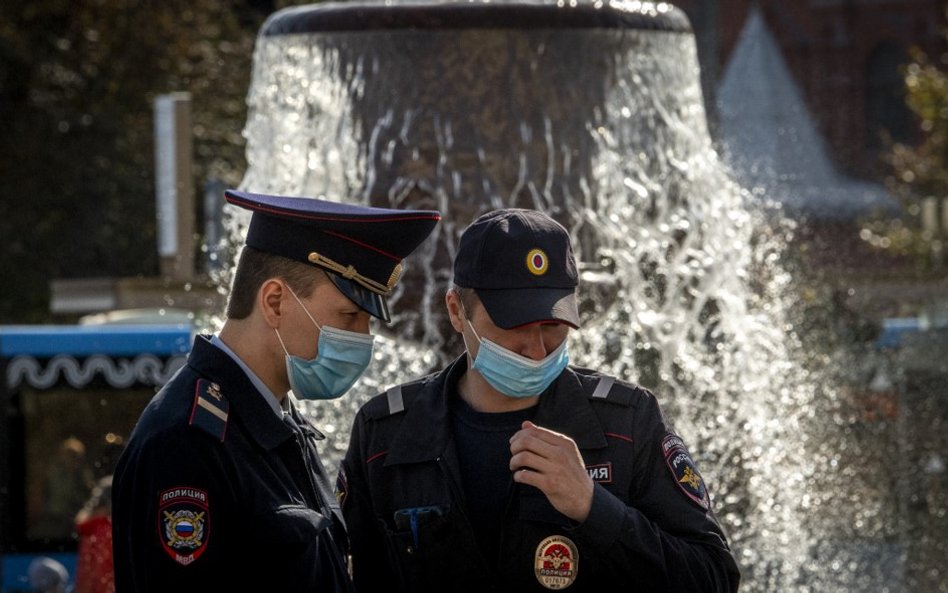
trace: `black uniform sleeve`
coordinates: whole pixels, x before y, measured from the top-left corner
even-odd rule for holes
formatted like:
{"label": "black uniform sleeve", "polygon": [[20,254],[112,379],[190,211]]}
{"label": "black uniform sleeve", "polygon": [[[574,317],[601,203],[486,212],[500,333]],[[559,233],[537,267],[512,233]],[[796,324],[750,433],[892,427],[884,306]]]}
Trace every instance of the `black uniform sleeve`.
{"label": "black uniform sleeve", "polygon": [[654,396],[649,393],[636,413],[633,479],[628,506],[601,485],[596,483],[591,511],[585,522],[575,529],[576,535],[594,549],[607,563],[618,581],[643,585],[642,590],[677,592],[685,591],[726,593],[738,591],[739,572],[722,530],[713,515],[704,485],[682,442],[666,424]]}
{"label": "black uniform sleeve", "polygon": [[132,442],[123,456],[114,476],[113,495],[113,531],[116,590],[120,593],[135,592],[236,590],[229,587],[228,579],[235,562],[232,542],[240,542],[240,535],[233,532],[235,509],[234,489],[241,487],[228,472],[217,445],[209,435],[185,426],[150,435]]}
{"label": "black uniform sleeve", "polygon": [[353,581],[358,592],[390,591],[397,581],[392,573],[384,534],[374,508],[365,470],[367,457],[372,454],[365,451],[365,416],[360,412],[354,421],[349,447],[341,466],[337,484],[337,490],[349,534]]}

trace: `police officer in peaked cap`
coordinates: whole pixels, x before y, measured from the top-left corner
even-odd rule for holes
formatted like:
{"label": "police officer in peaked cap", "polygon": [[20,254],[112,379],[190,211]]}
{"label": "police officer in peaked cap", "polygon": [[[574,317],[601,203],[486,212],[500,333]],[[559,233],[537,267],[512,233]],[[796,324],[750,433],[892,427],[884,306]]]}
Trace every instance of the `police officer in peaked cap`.
{"label": "police officer in peaked cap", "polygon": [[462,234],[454,262],[454,286],[445,297],[452,328],[460,334],[467,350],[441,372],[392,388],[365,404],[354,421],[349,448],[338,477],[337,490],[350,534],[354,582],[360,593],[404,591],[567,591],[667,593],[737,591],[740,576],[724,534],[713,513],[707,488],[682,439],[673,431],[650,391],[601,373],[569,365],[567,334],[580,325],[576,296],[578,276],[567,231],[550,217],[535,210],[505,209],[479,216]]}
{"label": "police officer in peaked cap", "polygon": [[402,262],[430,233],[441,216],[437,212],[378,209],[311,199],[226,191],[229,203],[253,211],[247,235],[235,272],[224,324],[218,336],[197,336],[186,364],[149,403],[139,420],[115,472],[113,498],[115,584],[118,593],[156,591],[238,591],[309,592],[352,591],[346,563],[347,536],[338,504],[315,444],[324,436],[301,415],[287,395],[291,389],[296,398],[324,400],[343,396],[371,361],[373,339],[369,332],[370,315],[388,322],[387,298],[401,275]]}

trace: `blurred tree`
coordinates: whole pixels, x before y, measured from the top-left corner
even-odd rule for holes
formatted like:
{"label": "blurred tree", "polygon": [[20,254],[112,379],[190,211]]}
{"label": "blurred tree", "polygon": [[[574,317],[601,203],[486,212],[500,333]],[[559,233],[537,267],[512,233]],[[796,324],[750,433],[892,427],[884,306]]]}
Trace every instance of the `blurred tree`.
{"label": "blurred tree", "polygon": [[0,259],[0,323],[48,322],[49,281],[55,278],[155,275],[158,269],[154,225],[153,100],[157,94],[179,91],[191,92],[194,130],[194,187],[199,193],[206,179],[215,177],[230,185],[238,184],[245,168],[242,132],[254,39],[265,17],[286,2],[263,0],[4,0],[0,5],[0,238],[4,247]]}
{"label": "blurred tree", "polygon": [[895,253],[913,256],[919,267],[930,270],[944,267],[946,243],[948,239],[948,51],[933,59],[917,48],[911,52],[911,62],[904,67],[904,76],[907,105],[917,118],[920,143],[913,145],[893,142],[885,158],[893,173],[886,179],[888,188],[902,201],[905,217],[901,218],[872,221],[862,232],[862,237],[876,246],[890,250]]}

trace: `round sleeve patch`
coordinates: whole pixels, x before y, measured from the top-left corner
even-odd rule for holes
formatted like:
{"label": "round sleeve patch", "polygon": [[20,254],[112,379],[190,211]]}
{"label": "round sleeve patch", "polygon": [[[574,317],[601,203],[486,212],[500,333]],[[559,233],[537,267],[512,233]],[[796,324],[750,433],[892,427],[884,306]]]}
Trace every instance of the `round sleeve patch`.
{"label": "round sleeve patch", "polygon": [[163,548],[173,560],[184,566],[189,565],[199,558],[206,549],[210,532],[210,519],[207,492],[191,487],[180,487],[164,491],[159,495],[158,516],[158,534]]}
{"label": "round sleeve patch", "polygon": [[678,436],[671,434],[665,437],[662,442],[662,451],[667,465],[678,488],[691,500],[707,511],[710,507],[710,503],[705,484],[683,442]]}

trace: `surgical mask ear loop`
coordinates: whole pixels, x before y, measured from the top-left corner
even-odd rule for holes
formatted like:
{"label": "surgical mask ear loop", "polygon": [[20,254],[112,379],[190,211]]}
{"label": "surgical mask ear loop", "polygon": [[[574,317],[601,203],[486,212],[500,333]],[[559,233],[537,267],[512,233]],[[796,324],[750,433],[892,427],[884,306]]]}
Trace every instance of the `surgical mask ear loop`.
{"label": "surgical mask ear loop", "polygon": [[322,330],[322,326],[317,322],[315,320],[306,308],[302,303],[300,299],[289,285],[290,284],[286,284],[287,288],[290,293],[296,300],[304,312],[310,319],[320,332]]}
{"label": "surgical mask ear loop", "polygon": [[[315,320],[308,311],[299,298],[288,284],[286,284],[287,289],[296,300],[302,309],[319,331],[322,331],[322,327]],[[277,328],[274,329],[282,348],[288,357],[289,353],[284,344]]]}
{"label": "surgical mask ear loop", "polygon": [[281,337],[277,328],[273,328],[277,336],[282,348],[287,356],[289,356],[289,354]]}
{"label": "surgical mask ear loop", "polygon": [[[468,317],[463,302],[461,304],[461,310],[463,314],[464,320],[468,325],[471,329],[475,336],[480,346],[481,340]],[[464,343],[469,359],[469,366],[473,366],[474,358],[471,354],[471,351],[467,343],[466,337],[462,331],[462,340]]]}

